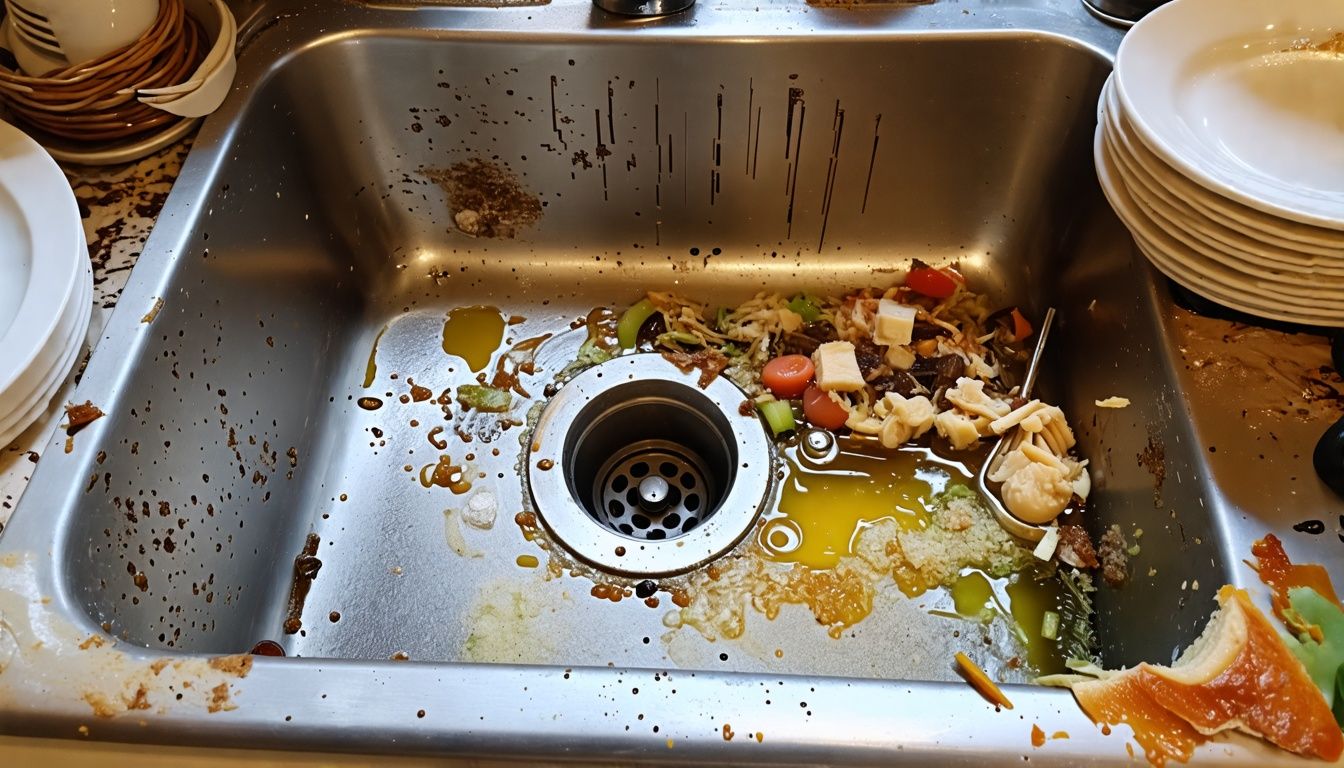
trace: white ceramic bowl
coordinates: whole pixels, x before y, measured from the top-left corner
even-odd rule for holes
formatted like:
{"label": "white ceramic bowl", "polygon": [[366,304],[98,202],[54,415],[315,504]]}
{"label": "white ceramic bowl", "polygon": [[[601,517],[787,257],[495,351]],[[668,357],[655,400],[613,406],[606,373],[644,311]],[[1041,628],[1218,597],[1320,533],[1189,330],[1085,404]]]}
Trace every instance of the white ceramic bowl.
{"label": "white ceramic bowl", "polygon": [[0,412],[7,411],[14,393],[28,393],[50,368],[49,345],[62,321],[67,305],[77,293],[77,281],[89,259],[82,243],[82,224],[73,192],[60,169],[45,151],[15,127],[0,122],[0,218],[6,218],[10,240],[0,243],[0,247],[16,251],[29,266],[27,286],[8,326],[0,336]]}
{"label": "white ceramic bowl", "polygon": [[1317,44],[1344,30],[1344,2],[1331,0],[1177,0],[1155,10],[1133,27],[1123,40],[1116,57],[1116,88],[1126,116],[1134,123],[1142,140],[1157,154],[1194,181],[1226,197],[1277,216],[1332,229],[1344,229],[1344,58],[1318,51],[1293,49],[1303,39]]}
{"label": "white ceramic bowl", "polygon": [[236,71],[235,47],[237,34],[236,21],[224,0],[187,0],[187,11],[198,20],[213,43],[206,57],[187,81],[161,88],[139,90],[138,101],[182,117],[202,117],[216,110],[229,93]]}
{"label": "white ceramic bowl", "polygon": [[1144,215],[1127,191],[1119,177],[1115,162],[1106,149],[1104,126],[1098,126],[1094,140],[1094,157],[1099,181],[1105,195],[1120,218],[1129,229],[1141,251],[1164,274],[1188,288],[1220,304],[1258,316],[1304,324],[1344,327],[1344,300],[1317,304],[1267,288],[1264,283],[1258,283],[1217,268],[1215,263],[1200,260],[1177,242],[1161,233]]}

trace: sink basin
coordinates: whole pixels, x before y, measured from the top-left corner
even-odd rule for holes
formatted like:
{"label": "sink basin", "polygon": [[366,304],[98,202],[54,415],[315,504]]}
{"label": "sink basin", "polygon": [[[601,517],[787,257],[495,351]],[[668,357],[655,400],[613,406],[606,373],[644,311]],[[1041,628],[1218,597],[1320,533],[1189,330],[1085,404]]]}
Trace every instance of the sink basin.
{"label": "sink basin", "polygon": [[[913,259],[959,265],[972,284],[1002,303],[1060,310],[1041,390],[1071,414],[1096,484],[1088,524],[1145,530],[1130,585],[1098,592],[1097,630],[1108,667],[1169,659],[1200,632],[1219,583],[1250,583],[1249,541],[1297,521],[1292,511],[1249,520],[1206,433],[1227,426],[1200,420],[1180,354],[1172,300],[1103,201],[1090,164],[1096,101],[1119,37],[1070,0],[846,10],[767,1],[747,11],[703,3],[685,16],[644,25],[612,19],[575,0],[505,9],[263,5],[244,34],[236,91],[202,131],[78,390],[108,414],[45,456],[0,545],[0,608],[11,621],[10,667],[0,677],[0,731],[182,743],[620,760],[969,763],[995,758],[1064,764],[1127,760],[1122,737],[1102,737],[1062,692],[1009,685],[1016,712],[997,712],[958,680],[950,657],[963,649],[993,665],[999,636],[930,612],[939,595],[913,600],[883,589],[872,615],[835,640],[802,608],[769,619],[751,610],[737,640],[664,626],[668,606],[594,598],[589,576],[547,572],[547,555],[513,521],[533,505],[526,488],[528,412],[577,350],[591,309],[626,306],[648,290],[672,290],[720,305],[766,290],[836,292],[896,281]],[[548,335],[506,421],[474,419],[446,393],[495,370],[445,352],[445,318],[472,305],[500,309],[504,346]],[[1286,758],[1236,738],[1206,757],[1250,766]],[[1031,749],[1031,723],[1072,737]],[[1099,412],[1091,403],[1113,394],[1134,400],[1127,410]],[[290,658],[234,657],[270,640]],[[1023,683],[1031,675],[1000,665],[1000,679]],[[1314,485],[1307,500],[1330,509]]]}

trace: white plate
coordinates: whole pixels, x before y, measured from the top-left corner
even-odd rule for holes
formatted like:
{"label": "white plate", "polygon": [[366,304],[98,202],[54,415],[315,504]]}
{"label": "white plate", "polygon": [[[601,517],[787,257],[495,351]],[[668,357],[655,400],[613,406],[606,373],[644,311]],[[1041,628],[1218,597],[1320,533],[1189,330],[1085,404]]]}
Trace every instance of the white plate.
{"label": "white plate", "polygon": [[[1257,257],[1251,253],[1240,254],[1207,242],[1187,230],[1167,212],[1159,202],[1152,199],[1147,192],[1129,173],[1108,131],[1103,131],[1106,151],[1118,178],[1142,219],[1140,227],[1153,227],[1185,248],[1192,258],[1203,258],[1190,266],[1206,267],[1209,260],[1252,281],[1247,284],[1257,289],[1280,291],[1292,296],[1311,300],[1313,305],[1320,303],[1344,303],[1344,277],[1293,271]],[[1161,243],[1168,242],[1153,232],[1145,231],[1147,238]]]}
{"label": "white plate", "polygon": [[1109,152],[1116,163],[1116,169],[1127,190],[1157,225],[1174,237],[1207,257],[1257,276],[1299,286],[1304,280],[1339,290],[1344,289],[1344,258],[1334,259],[1306,256],[1267,244],[1240,237],[1235,233],[1210,222],[1143,173],[1136,162],[1128,155],[1123,139],[1108,120],[1103,131]]}
{"label": "white plate", "polygon": [[78,302],[72,305],[70,316],[72,322],[68,334],[61,344],[61,356],[54,366],[47,372],[39,387],[12,413],[0,418],[0,448],[4,447],[45,414],[53,397],[61,388],[76,363],[83,348],[91,317],[92,303],[92,270],[87,268]]}
{"label": "white plate", "polygon": [[1253,309],[1240,306],[1230,294],[1223,293],[1217,286],[1197,285],[1200,281],[1199,276],[1188,274],[1182,267],[1170,265],[1159,253],[1153,252],[1150,246],[1136,240],[1136,244],[1140,252],[1165,276],[1209,300],[1226,307],[1248,314],[1267,319],[1312,326],[1344,327],[1344,321],[1325,320],[1308,315],[1299,315],[1286,312],[1280,309]]}
{"label": "white plate", "polygon": [[0,121],[0,219],[5,219],[7,239],[0,241],[0,248],[14,250],[29,268],[23,296],[0,340],[0,412],[8,412],[14,392],[29,392],[53,361],[42,359],[70,301],[76,294],[77,279],[88,262],[82,235],[82,224],[72,189],[50,156],[19,130]]}
{"label": "white plate", "polygon": [[1237,298],[1239,304],[1255,307],[1260,310],[1277,309],[1292,313],[1304,313],[1344,319],[1344,291],[1324,291],[1324,296],[1308,295],[1296,285],[1288,287],[1256,278],[1203,256],[1165,232],[1152,221],[1134,199],[1119,176],[1115,161],[1106,148],[1104,129],[1098,128],[1094,153],[1103,190],[1117,213],[1136,240],[1161,253],[1167,260],[1178,263],[1205,281],[1212,281]]}
{"label": "white plate", "polygon": [[1149,235],[1154,234],[1154,227],[1146,221],[1120,180],[1114,161],[1106,150],[1103,126],[1098,126],[1094,139],[1094,158],[1099,181],[1106,197],[1119,217],[1126,225],[1145,256],[1166,275],[1186,287],[1220,304],[1262,317],[1315,325],[1344,326],[1344,302],[1337,302],[1330,308],[1304,306],[1288,297],[1272,295],[1264,289],[1252,290],[1224,282],[1224,276],[1215,271],[1190,266],[1191,260],[1186,253],[1182,258],[1173,258],[1172,251],[1180,249],[1178,242],[1174,249],[1169,241],[1159,246]]}
{"label": "white plate", "polygon": [[[1128,168],[1152,192],[1181,214],[1181,221],[1211,240],[1240,250],[1254,253],[1280,264],[1323,273],[1344,274],[1344,233],[1293,224],[1247,208],[1241,210],[1264,220],[1258,225],[1246,223],[1247,217],[1227,216],[1212,205],[1200,201],[1205,197],[1216,198],[1213,194],[1190,182],[1153,155],[1135,135],[1123,112],[1111,80],[1107,80],[1101,101],[1100,121],[1106,123],[1108,136],[1116,142],[1115,148],[1121,160],[1128,161]],[[1238,204],[1218,198],[1227,209]]]}
{"label": "white plate", "polygon": [[1317,44],[1344,30],[1344,3],[1329,0],[1177,0],[1150,13],[1125,36],[1116,57],[1116,87],[1126,115],[1135,125],[1142,139],[1165,160],[1197,182],[1225,196],[1273,215],[1344,231],[1344,60],[1344,56],[1293,48],[1302,39]]}

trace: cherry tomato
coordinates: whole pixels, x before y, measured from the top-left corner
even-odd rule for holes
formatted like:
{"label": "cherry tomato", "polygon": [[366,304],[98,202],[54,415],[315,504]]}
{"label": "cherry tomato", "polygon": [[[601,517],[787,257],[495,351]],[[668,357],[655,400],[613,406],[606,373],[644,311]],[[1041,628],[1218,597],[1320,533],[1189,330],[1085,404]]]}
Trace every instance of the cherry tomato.
{"label": "cherry tomato", "polygon": [[804,414],[808,422],[814,426],[832,430],[840,429],[844,426],[849,413],[840,405],[831,400],[828,393],[814,386],[809,386],[803,395]]}
{"label": "cherry tomato", "polygon": [[775,358],[766,363],[761,374],[763,384],[779,399],[794,399],[800,397],[814,378],[815,370],[813,363],[807,356],[795,354]]}
{"label": "cherry tomato", "polygon": [[958,279],[961,275],[945,270],[936,269],[928,266],[915,266],[906,276],[905,285],[918,293],[937,299],[942,299],[951,296],[964,281]]}
{"label": "cherry tomato", "polygon": [[1033,330],[1031,325],[1016,307],[1011,310],[1011,317],[1013,321],[1014,335],[1014,340],[1021,341],[1031,336]]}

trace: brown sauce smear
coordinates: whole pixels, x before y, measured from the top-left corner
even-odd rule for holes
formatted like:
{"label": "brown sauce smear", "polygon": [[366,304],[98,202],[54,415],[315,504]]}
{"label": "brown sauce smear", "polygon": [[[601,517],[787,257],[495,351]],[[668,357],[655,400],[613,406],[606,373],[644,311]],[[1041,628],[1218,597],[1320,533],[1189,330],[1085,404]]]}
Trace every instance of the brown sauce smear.
{"label": "brown sauce smear", "polygon": [[291,589],[288,604],[287,616],[283,624],[283,629],[286,634],[296,634],[301,628],[304,603],[314,580],[322,564],[316,556],[321,540],[316,533],[309,533],[301,552],[295,559]]}

